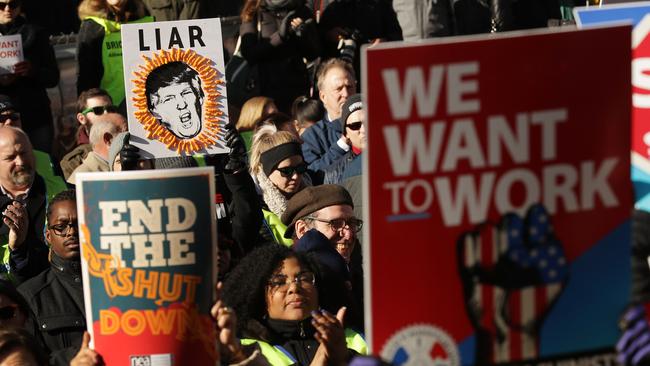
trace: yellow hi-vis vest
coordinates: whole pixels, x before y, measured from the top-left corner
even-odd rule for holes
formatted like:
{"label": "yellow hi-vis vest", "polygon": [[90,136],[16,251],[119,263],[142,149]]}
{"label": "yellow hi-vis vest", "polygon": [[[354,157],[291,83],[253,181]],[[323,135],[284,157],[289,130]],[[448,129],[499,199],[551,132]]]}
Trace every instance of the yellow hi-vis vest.
{"label": "yellow hi-vis vest", "polygon": [[[241,341],[242,345],[248,345],[256,343],[260,346],[260,350],[271,366],[288,366],[296,364],[297,362],[293,356],[281,346],[277,345],[275,346],[263,341],[252,339],[242,339]],[[355,351],[361,355],[365,355],[368,354],[366,342],[360,334],[350,329],[345,328],[345,333],[347,348]]]}
{"label": "yellow hi-vis vest", "polygon": [[[85,18],[92,20],[100,25],[104,28],[105,33],[102,45],[102,64],[104,70],[100,84],[100,87],[108,92],[112,99],[114,105],[119,105],[125,99],[125,93],[121,36],[121,23],[98,17],[90,16]],[[155,18],[148,16],[129,23],[138,23],[153,22]]]}

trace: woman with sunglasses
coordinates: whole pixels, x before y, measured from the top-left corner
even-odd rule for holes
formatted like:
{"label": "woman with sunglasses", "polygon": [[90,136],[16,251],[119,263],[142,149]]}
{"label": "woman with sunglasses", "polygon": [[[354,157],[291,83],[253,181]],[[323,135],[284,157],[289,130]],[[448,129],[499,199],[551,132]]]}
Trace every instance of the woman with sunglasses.
{"label": "woman with sunglasses", "polygon": [[48,354],[51,365],[67,365],[79,350],[86,327],[81,272],[79,236],[77,222],[76,198],[74,190],[66,190],[56,195],[49,203],[46,214],[47,222],[45,237],[50,247],[50,268],[22,284],[18,289],[28,303],[30,310],[30,320],[27,327]]}
{"label": "woman with sunglasses", "polygon": [[[301,145],[296,135],[286,131],[279,131],[275,124],[266,124],[259,128],[254,135],[250,159],[250,171],[257,183],[262,194],[262,207],[266,226],[272,234],[274,238],[267,238],[272,241],[289,246],[293,244],[293,240],[284,238],[286,227],[280,219],[286,208],[287,202],[293,195],[307,186],[311,185],[311,181],[306,173],[307,167],[302,155]],[[290,122],[291,118],[287,117],[288,125],[293,126]]]}
{"label": "woman with sunglasses", "polygon": [[[94,88],[101,88],[107,91],[115,105],[122,109],[125,97],[125,93],[121,45],[121,35],[120,30],[122,24],[138,22],[152,22],[154,18],[150,16],[142,0],[81,0],[78,10],[79,17],[82,21],[77,38],[77,93]],[[111,52],[103,52],[103,50],[111,50]]]}
{"label": "woman with sunglasses", "polygon": [[342,297],[340,293],[331,291],[332,287],[324,285],[318,265],[308,257],[279,245],[272,244],[258,248],[245,257],[230,275],[224,285],[223,298],[225,304],[233,308],[237,315],[237,336],[241,338],[241,344],[245,345],[256,344],[271,365],[336,365],[347,364],[353,355],[367,353],[367,348],[365,342],[360,335],[344,327],[343,322],[346,308],[336,301]]}
{"label": "woman with sunglasses", "polygon": [[34,148],[50,153],[54,138],[54,129],[50,102],[46,89],[54,87],[59,83],[59,71],[53,48],[49,42],[49,36],[46,30],[31,24],[22,14],[22,0],[0,0],[0,34],[4,36],[17,35],[21,37],[24,60],[16,63],[0,76],[0,93],[10,97],[21,116],[23,122],[22,129],[27,133]]}
{"label": "woman with sunglasses", "polygon": [[366,134],[366,130],[365,111],[363,105],[361,94],[356,94],[349,97],[342,107],[342,112],[340,122],[343,126],[343,135],[348,139],[351,149],[340,159],[334,164],[325,170],[324,184],[340,184],[344,181],[346,177],[361,175],[361,154],[365,148],[367,139]]}

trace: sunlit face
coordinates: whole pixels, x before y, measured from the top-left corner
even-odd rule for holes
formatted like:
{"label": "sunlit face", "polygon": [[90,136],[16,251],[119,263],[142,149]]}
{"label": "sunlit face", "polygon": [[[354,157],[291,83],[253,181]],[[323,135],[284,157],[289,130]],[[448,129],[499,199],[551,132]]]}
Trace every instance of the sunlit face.
{"label": "sunlit face", "polygon": [[107,0],[108,5],[114,8],[121,8],[126,4],[127,0]]}
{"label": "sunlit face", "polygon": [[23,313],[14,301],[13,301],[7,296],[3,294],[0,294],[0,328],[10,327],[23,328],[26,320],[26,314]]}
{"label": "sunlit face", "polygon": [[[80,113],[77,116],[80,123],[84,125],[87,131],[89,131],[94,122],[98,120],[107,112],[102,109],[102,113],[98,115],[91,111],[84,115]],[[95,96],[97,97],[88,98],[86,101],[86,108],[101,107],[109,106],[113,105],[109,97],[103,96]]]}
{"label": "sunlit face", "polygon": [[[313,283],[304,281],[296,281],[296,278],[304,278],[314,274],[302,267],[297,258],[293,257],[284,260],[280,268],[275,271],[271,277],[265,289],[266,293],[266,297],[267,311],[269,318],[280,320],[303,320],[309,317],[312,311],[318,310],[318,295],[316,287]],[[288,283],[288,286],[281,288],[272,284]]]}
{"label": "sunlit face", "polygon": [[[353,147],[363,150],[366,146],[366,139],[365,122],[366,124],[365,111],[363,110],[357,110],[348,116],[346,123],[346,135],[350,140]],[[360,129],[354,130],[348,126],[355,127],[359,126],[359,122],[361,122]]]}
{"label": "sunlit face", "polygon": [[6,188],[24,189],[30,186],[33,180],[35,172],[34,170],[35,162],[32,147],[28,139],[23,135],[9,128],[2,127],[0,130],[0,183]]}
{"label": "sunlit face", "polygon": [[161,87],[156,91],[153,105],[152,114],[176,136],[182,139],[192,138],[199,134],[202,126],[201,117],[201,111],[202,99],[192,85],[188,82],[182,82],[177,84]]}
{"label": "sunlit face", "polygon": [[20,8],[20,4],[18,0],[0,0],[0,24],[8,24],[14,21],[20,13],[21,9]]}
{"label": "sunlit face", "polygon": [[288,170],[292,170],[291,167],[296,167],[304,163],[302,156],[298,155],[294,155],[286,159],[282,160],[269,176],[269,178],[274,185],[283,193],[287,196],[290,196],[297,192],[300,188],[302,183],[302,175],[293,169],[290,175],[284,173]]}
{"label": "sunlit face", "polygon": [[341,115],[341,109],[343,105],[347,100],[349,96],[356,93],[356,83],[354,79],[345,69],[338,67],[334,67],[326,72],[322,85],[323,89],[319,91],[320,98],[328,114],[330,119],[338,119]]}
{"label": "sunlit face", "polygon": [[46,239],[55,253],[60,257],[64,259],[74,259],[79,258],[80,252],[76,202],[70,200],[56,202],[52,207],[52,211],[50,217],[48,217],[48,227],[46,231]]}
{"label": "sunlit face", "polygon": [[[326,222],[318,221],[314,220],[313,223],[313,227],[327,237],[330,242],[347,262],[349,262],[354,248],[356,237],[356,232],[347,226],[342,229],[337,231],[332,229],[330,225]],[[347,220],[355,217],[354,212],[352,207],[348,205],[332,205],[324,208],[318,211],[315,216],[320,220],[327,221],[338,219],[343,219]]]}

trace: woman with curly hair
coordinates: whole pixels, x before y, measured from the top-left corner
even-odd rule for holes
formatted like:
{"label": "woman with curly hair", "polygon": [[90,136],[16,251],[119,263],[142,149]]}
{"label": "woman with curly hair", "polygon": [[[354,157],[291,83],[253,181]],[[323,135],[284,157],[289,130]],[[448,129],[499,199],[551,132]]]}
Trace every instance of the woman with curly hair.
{"label": "woman with curly hair", "polygon": [[294,134],[284,131],[279,131],[275,124],[271,123],[264,125],[257,130],[254,136],[250,157],[250,172],[257,183],[262,196],[262,207],[266,226],[274,237],[265,239],[289,246],[293,244],[293,240],[284,238],[287,227],[281,222],[280,218],[286,209],[287,202],[293,195],[312,183],[306,173],[307,167],[302,156],[302,152],[300,143]]}
{"label": "woman with curly hair", "polygon": [[92,88],[102,88],[108,92],[114,104],[119,106],[124,102],[125,94],[122,58],[121,25],[126,23],[149,22],[153,21],[153,17],[147,16],[148,12],[142,0],[82,0],[78,9],[79,16],[82,21],[77,38],[77,94]]}
{"label": "woman with curly hair", "polygon": [[367,347],[361,336],[350,329],[345,329],[343,324],[346,308],[336,303],[337,299],[342,298],[341,294],[333,291],[334,285],[324,283],[319,266],[309,258],[288,248],[273,244],[257,248],[247,256],[241,262],[232,272],[224,285],[224,302],[235,310],[238,317],[237,332],[242,344],[250,344],[257,343],[270,364],[275,365],[347,364],[353,355],[367,353]]}

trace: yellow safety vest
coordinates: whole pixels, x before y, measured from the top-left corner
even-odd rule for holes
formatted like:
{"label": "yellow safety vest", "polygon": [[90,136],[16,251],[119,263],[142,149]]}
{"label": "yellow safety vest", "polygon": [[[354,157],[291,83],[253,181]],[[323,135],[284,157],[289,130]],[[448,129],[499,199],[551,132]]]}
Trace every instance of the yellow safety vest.
{"label": "yellow safety vest", "polygon": [[[122,54],[121,31],[121,23],[103,18],[93,16],[89,16],[84,19],[90,19],[102,26],[105,31],[102,47],[102,64],[104,70],[100,84],[100,87],[108,92],[112,99],[114,105],[118,105],[124,100],[125,96],[124,76]],[[153,22],[155,18],[148,16],[129,23],[138,23]]]}
{"label": "yellow safety vest", "polygon": [[[256,343],[260,346],[260,350],[271,366],[288,366],[296,364],[297,362],[293,356],[281,346],[275,344],[275,346],[263,341],[252,339],[242,339],[241,341],[242,345],[248,345]],[[347,348],[351,349],[357,352],[361,355],[366,355],[368,351],[366,342],[360,334],[350,329],[346,329],[345,332],[346,342]]]}
{"label": "yellow safety vest", "polygon": [[284,235],[287,229],[287,226],[283,224],[278,216],[272,212],[264,209],[262,209],[264,219],[269,229],[273,235],[277,243],[290,247],[293,245],[293,239],[284,238]]}

